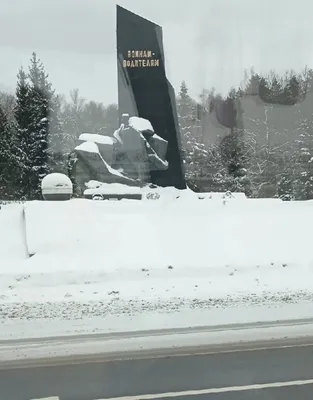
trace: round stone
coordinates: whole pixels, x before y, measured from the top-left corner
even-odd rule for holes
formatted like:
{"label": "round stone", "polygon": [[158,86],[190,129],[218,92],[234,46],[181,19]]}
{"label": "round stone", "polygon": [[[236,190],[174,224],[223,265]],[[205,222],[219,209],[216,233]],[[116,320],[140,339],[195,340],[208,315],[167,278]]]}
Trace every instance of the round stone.
{"label": "round stone", "polygon": [[73,191],[73,185],[69,177],[64,174],[58,173],[52,173],[44,177],[41,184],[42,193],[44,200],[53,201],[61,201],[68,200],[72,197]]}

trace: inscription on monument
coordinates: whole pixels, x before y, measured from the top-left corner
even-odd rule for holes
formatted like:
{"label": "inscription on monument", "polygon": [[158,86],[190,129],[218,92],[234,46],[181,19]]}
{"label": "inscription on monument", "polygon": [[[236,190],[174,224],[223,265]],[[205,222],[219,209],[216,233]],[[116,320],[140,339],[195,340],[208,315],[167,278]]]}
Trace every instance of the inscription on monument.
{"label": "inscription on monument", "polygon": [[[117,5],[117,53],[119,118],[122,124],[124,114],[129,114],[133,117],[140,117],[150,121],[156,136],[160,138],[160,142],[167,143],[161,158],[168,163],[167,168],[148,168],[147,176],[152,183],[159,186],[173,186],[180,189],[186,189],[183,167],[181,159],[180,138],[174,89],[166,77],[162,27]],[[125,139],[129,140],[129,131],[125,131]],[[152,147],[152,140],[147,135],[148,144]],[[150,163],[151,156],[148,149],[148,158]]]}
{"label": "inscription on monument", "polygon": [[123,67],[126,68],[132,68],[159,67],[160,65],[160,59],[156,57],[156,54],[150,50],[128,50],[126,57],[123,61]]}

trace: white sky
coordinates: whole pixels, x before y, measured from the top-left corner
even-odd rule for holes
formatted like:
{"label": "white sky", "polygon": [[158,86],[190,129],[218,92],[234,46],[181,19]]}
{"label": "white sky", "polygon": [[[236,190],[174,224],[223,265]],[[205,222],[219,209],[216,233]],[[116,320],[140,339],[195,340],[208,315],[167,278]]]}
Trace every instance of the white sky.
{"label": "white sky", "polygon": [[[186,80],[191,92],[196,97],[204,87],[209,89],[213,86],[224,92],[232,85],[238,85],[242,78],[244,69],[253,66],[259,71],[265,71],[274,68],[281,71],[287,68],[301,69],[306,65],[313,66],[313,29],[312,18],[313,4],[311,0],[209,0],[118,0],[119,4],[163,27],[168,77],[177,89],[182,79]],[[87,98],[106,103],[117,101],[116,59],[115,48],[115,0],[0,0],[0,86],[15,89],[16,74],[20,65],[27,66],[32,51],[36,51],[47,69],[54,87],[59,92],[66,94],[73,88],[79,88],[82,95]]]}

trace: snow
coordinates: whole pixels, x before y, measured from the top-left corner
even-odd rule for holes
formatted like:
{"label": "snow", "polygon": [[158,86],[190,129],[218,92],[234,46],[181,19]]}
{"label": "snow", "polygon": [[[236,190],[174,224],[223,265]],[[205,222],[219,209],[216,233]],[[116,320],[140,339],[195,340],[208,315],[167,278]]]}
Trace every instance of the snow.
{"label": "snow", "polygon": [[[259,326],[270,325],[274,322],[284,324],[297,322],[302,323],[312,320],[312,303],[308,301],[295,304],[286,303],[276,304],[270,308],[268,304],[250,306],[245,304],[238,306],[204,308],[181,308],[177,312],[153,311],[145,309],[145,312],[138,313],[127,313],[125,309],[115,313],[106,313],[101,303],[97,315],[90,316],[93,311],[96,315],[97,304],[95,301],[93,306],[83,310],[86,314],[80,309],[81,303],[77,303],[75,308],[71,303],[63,303],[63,311],[60,303],[52,303],[50,307],[51,314],[47,308],[47,304],[41,304],[41,309],[37,303],[31,303],[29,307],[25,307],[21,312],[25,313],[31,307],[36,309],[31,319],[29,314],[22,319],[16,315],[9,318],[1,325],[0,340],[11,339],[17,339],[45,337],[68,336],[75,334],[81,335],[90,333],[105,334],[112,334],[123,332],[130,335],[140,332],[148,332],[152,335],[161,330],[185,330],[193,326],[193,330],[217,328],[220,332],[225,325],[239,328],[243,325],[251,327],[258,324]],[[49,330],[45,328],[49,320]],[[65,307],[67,307],[68,314],[66,314]],[[38,317],[33,318],[36,312]],[[78,315],[73,314],[78,311]]]}
{"label": "snow", "polygon": [[125,177],[121,172],[113,168],[104,160],[99,151],[99,149],[96,143],[92,142],[84,142],[77,146],[76,146],[75,150],[98,154],[103,163],[111,174],[117,176],[122,177],[130,182],[134,181],[130,178]]}
{"label": "snow", "polygon": [[153,132],[154,132],[152,125],[149,120],[142,118],[133,116],[129,118],[129,126],[130,126],[138,131],[143,132],[141,131],[149,130]]}
{"label": "snow", "polygon": [[[17,263],[26,259],[27,252],[24,235],[23,206],[22,204],[9,204],[5,205],[1,205],[0,214],[0,286],[2,289],[1,283],[4,271],[10,271],[12,267],[16,266]],[[1,289],[0,291],[0,300],[1,298]]]}
{"label": "snow", "polygon": [[222,346],[224,350],[233,349],[231,346],[240,343],[251,344],[255,345],[275,340],[276,342],[290,338],[297,339],[301,339],[310,338],[313,326],[312,322],[311,324],[278,326],[270,326],[262,328],[240,329],[209,330],[202,332],[193,332],[182,334],[168,333],[153,335],[136,335],[128,337],[110,337],[110,338],[98,336],[94,337],[74,338],[60,338],[48,341],[38,340],[34,342],[8,343],[0,348],[1,361],[21,361],[29,359],[42,359],[63,357],[67,357],[75,355],[81,358],[88,357],[92,355],[112,357],[117,358],[121,355],[139,354],[144,351],[156,352],[157,355],[168,355],[170,350],[178,354],[186,348],[190,349],[192,347],[199,351],[199,347],[207,347],[211,346],[211,351],[217,350],[218,346]]}
{"label": "snow", "polygon": [[54,174],[49,174],[45,176],[41,182],[41,189],[44,190],[54,188],[59,188],[66,189],[71,191],[73,188],[73,186],[72,182],[69,177],[63,174],[57,173],[52,173]]}
{"label": "snow", "polygon": [[103,183],[96,181],[93,180],[86,183],[87,188],[84,193],[85,195],[102,194],[141,194],[143,190],[139,187],[126,185],[122,184],[112,183],[111,184],[107,183]]}
{"label": "snow", "polygon": [[124,126],[123,123],[120,128],[115,131],[114,130],[113,136],[118,142],[122,144],[122,140],[120,136],[120,130],[125,127]]}
{"label": "snow", "polygon": [[106,136],[97,134],[84,133],[79,136],[79,140],[84,141],[96,143],[101,144],[113,145],[114,143],[115,142],[113,137]]}
{"label": "snow", "polygon": [[[313,223],[313,201],[301,202],[283,202],[279,200],[251,200],[241,196],[235,197],[213,194],[198,201],[198,195],[189,190],[179,191],[173,188],[156,189],[144,188],[143,193],[160,193],[160,201],[145,201],[95,202],[79,199],[62,202],[33,202],[5,205],[0,209],[0,335],[28,335],[35,329],[36,335],[65,330],[70,333],[95,331],[140,329],[182,323],[187,326],[219,323],[222,314],[233,321],[266,319],[285,318],[289,315],[308,316],[312,314],[313,286],[313,256],[311,250],[311,227]],[[26,259],[26,247],[33,257]],[[90,190],[99,183],[89,182]]]}
{"label": "snow", "polygon": [[[188,197],[194,201],[197,197],[197,195],[189,189],[185,190],[179,190],[173,187],[164,187],[150,188],[149,185],[143,187],[124,185],[126,184],[111,184],[99,182],[99,181],[92,180],[84,184],[88,187],[84,192],[85,195],[115,194],[142,194],[144,198],[148,199],[150,194],[156,194],[158,198],[166,200],[171,200],[179,198],[184,199]],[[213,198],[212,195],[201,195],[198,197],[205,198]],[[219,193],[220,194],[212,194],[220,198],[224,196]]]}
{"label": "snow", "polygon": [[75,147],[75,150],[87,152],[92,153],[98,153],[99,155],[99,150],[97,144],[93,142],[84,142],[79,145]]}
{"label": "snow", "polygon": [[168,143],[167,142],[166,140],[162,138],[158,135],[154,133],[153,138],[157,138],[160,142],[161,141]]}

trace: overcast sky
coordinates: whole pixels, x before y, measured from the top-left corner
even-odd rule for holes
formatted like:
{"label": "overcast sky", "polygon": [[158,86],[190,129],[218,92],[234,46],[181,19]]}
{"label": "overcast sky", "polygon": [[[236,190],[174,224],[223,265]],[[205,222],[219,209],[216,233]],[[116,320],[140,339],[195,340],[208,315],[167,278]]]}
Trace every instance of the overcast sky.
{"label": "overcast sky", "polygon": [[[237,85],[243,77],[243,69],[253,66],[260,72],[273,68],[281,71],[287,68],[301,69],[306,65],[313,66],[313,28],[312,19],[313,5],[312,0],[128,0],[118,0],[119,4],[162,26],[163,32],[168,76],[176,89],[184,78],[194,96],[198,95],[202,88],[215,86],[219,90],[224,91],[233,85]],[[115,102],[117,98],[116,58],[115,49],[115,9],[117,2],[113,0],[0,0],[0,86],[14,88],[19,65],[27,66],[32,51],[36,51],[47,69],[54,87],[59,92],[66,94],[73,88],[79,88],[82,96],[106,103]]]}

